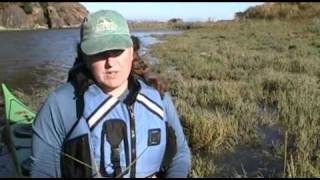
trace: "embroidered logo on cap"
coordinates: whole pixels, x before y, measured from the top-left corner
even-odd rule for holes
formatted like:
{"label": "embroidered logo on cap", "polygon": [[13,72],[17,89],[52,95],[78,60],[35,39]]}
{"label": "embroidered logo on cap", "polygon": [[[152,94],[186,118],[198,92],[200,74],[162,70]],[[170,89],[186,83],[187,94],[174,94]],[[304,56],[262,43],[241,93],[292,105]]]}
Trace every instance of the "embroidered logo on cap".
{"label": "embroidered logo on cap", "polygon": [[110,31],[115,31],[116,29],[116,24],[115,24],[111,21],[109,19],[103,18],[104,19],[99,19],[97,23],[95,28],[95,32]]}

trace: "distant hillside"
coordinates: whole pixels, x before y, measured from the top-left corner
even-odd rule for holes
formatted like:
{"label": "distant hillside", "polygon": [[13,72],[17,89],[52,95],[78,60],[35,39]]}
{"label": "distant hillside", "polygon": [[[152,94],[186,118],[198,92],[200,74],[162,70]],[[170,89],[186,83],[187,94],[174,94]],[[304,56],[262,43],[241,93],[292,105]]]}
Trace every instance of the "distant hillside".
{"label": "distant hillside", "polygon": [[25,29],[44,28],[56,28],[71,27],[80,25],[82,20],[88,13],[87,9],[79,3],[64,3],[34,2],[7,2],[5,3],[0,3],[0,26],[7,28]]}
{"label": "distant hillside", "polygon": [[245,11],[236,13],[236,19],[266,19],[270,20],[277,19],[281,20],[294,19],[302,19],[319,18],[320,16],[320,4],[318,3],[264,3],[264,4],[249,8]]}

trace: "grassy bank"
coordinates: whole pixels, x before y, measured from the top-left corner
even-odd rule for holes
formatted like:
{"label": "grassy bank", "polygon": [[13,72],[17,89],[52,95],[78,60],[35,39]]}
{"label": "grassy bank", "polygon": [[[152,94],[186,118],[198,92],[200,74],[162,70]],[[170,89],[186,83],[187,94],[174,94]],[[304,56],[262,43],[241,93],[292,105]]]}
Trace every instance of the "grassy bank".
{"label": "grassy bank", "polygon": [[209,23],[203,22],[170,22],[152,21],[144,21],[138,22],[140,21],[136,21],[134,22],[129,22],[129,28],[133,30],[146,30],[150,29],[161,30],[177,30],[194,29],[206,26]]}
{"label": "grassy bank", "polygon": [[[192,166],[190,176],[195,177],[204,177],[215,176],[218,172],[215,162],[215,158],[233,150],[237,144],[246,144],[254,147],[259,146],[260,138],[256,130],[258,126],[267,127],[275,125],[281,127],[282,140],[273,147],[273,157],[286,163],[282,164],[284,177],[319,177],[320,157],[319,144],[320,130],[320,72],[320,40],[320,22],[317,18],[313,20],[293,22],[268,21],[225,22],[210,24],[194,29],[187,30],[182,35],[166,36],[161,38],[166,41],[152,46],[152,54],[159,59],[160,63],[151,67],[166,77],[178,111],[193,154]],[[261,112],[271,108],[275,113],[267,113],[267,116],[261,116]]]}

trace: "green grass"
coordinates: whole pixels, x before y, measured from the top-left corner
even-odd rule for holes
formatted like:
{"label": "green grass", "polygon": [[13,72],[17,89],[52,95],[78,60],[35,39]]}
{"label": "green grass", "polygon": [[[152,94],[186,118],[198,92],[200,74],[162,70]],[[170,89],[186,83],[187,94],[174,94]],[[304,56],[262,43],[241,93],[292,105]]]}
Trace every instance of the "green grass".
{"label": "green grass", "polygon": [[130,29],[135,30],[141,30],[139,29],[146,30],[150,29],[155,30],[175,30],[194,29],[199,28],[204,26],[208,24],[204,22],[171,22],[153,21],[130,21],[128,24]]}
{"label": "green grass", "polygon": [[236,16],[241,19],[267,19],[269,20],[278,19],[286,20],[291,19],[308,19],[318,17],[320,12],[320,5],[316,3],[309,3],[311,2],[305,3],[298,2],[293,3],[289,3],[285,2],[287,3],[264,3],[264,4],[249,8],[245,11],[236,13]]}
{"label": "green grass", "polygon": [[[163,74],[167,80],[184,128],[193,156],[190,177],[206,177],[215,176],[216,170],[213,157],[232,150],[238,144],[254,144],[260,141],[256,131],[257,125],[264,125],[279,124],[284,132],[288,130],[289,142],[284,177],[319,177],[320,157],[319,145],[320,111],[320,41],[318,41],[320,34],[320,27],[319,20],[314,20],[297,22],[291,21],[255,21],[225,22],[210,24],[194,29],[186,30],[182,35],[165,36],[161,39],[166,41],[152,46],[152,54],[159,59],[160,63],[152,66],[153,70]],[[258,113],[258,106],[271,107],[276,110],[275,118],[262,118]],[[274,147],[278,149],[274,154],[275,158],[284,159],[284,140]]]}

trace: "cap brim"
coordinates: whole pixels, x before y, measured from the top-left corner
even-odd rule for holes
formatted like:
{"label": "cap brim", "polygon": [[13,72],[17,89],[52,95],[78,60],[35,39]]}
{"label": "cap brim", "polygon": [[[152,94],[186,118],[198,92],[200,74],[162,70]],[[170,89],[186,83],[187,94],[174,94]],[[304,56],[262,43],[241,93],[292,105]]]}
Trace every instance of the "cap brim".
{"label": "cap brim", "polygon": [[87,55],[92,55],[100,53],[105,51],[119,49],[125,49],[132,46],[133,44],[130,36],[128,35],[110,35],[106,36],[102,36],[94,38],[91,38],[87,40],[82,41],[81,44],[81,50]]}

